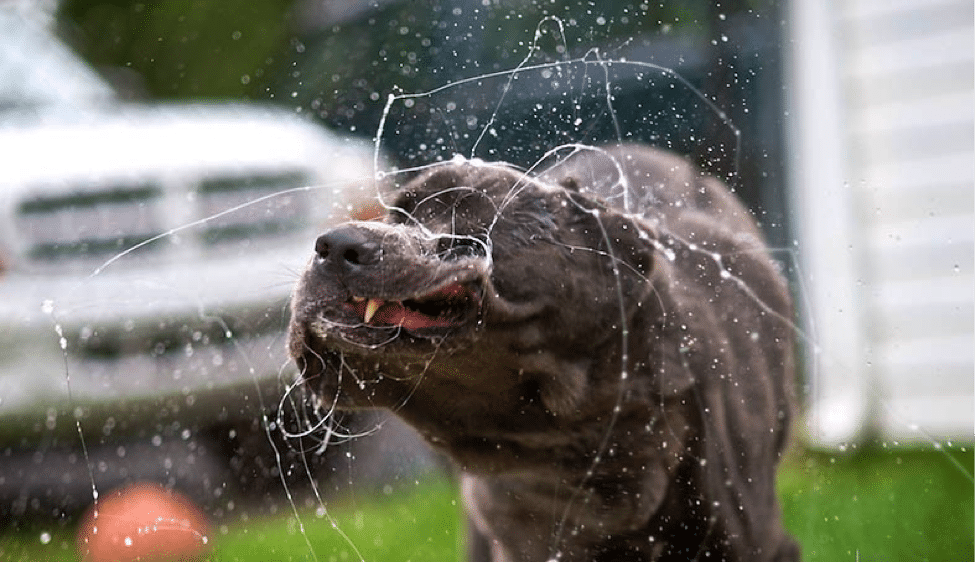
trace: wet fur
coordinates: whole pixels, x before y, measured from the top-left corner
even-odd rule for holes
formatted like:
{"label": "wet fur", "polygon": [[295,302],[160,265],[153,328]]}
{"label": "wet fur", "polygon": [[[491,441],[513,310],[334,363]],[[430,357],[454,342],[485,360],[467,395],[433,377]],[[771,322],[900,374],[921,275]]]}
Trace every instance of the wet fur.
{"label": "wet fur", "polygon": [[[626,146],[603,150],[580,150],[534,176],[498,164],[452,163],[433,167],[403,188],[385,223],[354,223],[338,227],[379,253],[363,267],[320,256],[313,260],[295,290],[289,348],[310,388],[329,407],[391,409],[455,461],[462,472],[473,556],[500,559],[796,559],[797,547],[782,527],[774,487],[775,470],[786,444],[792,409],[793,347],[790,302],[784,278],[768,256],[754,220],[723,185],[674,155],[647,147]],[[454,327],[410,333],[395,327],[369,327],[349,316],[350,299],[362,295],[402,300],[454,281],[465,284],[480,300]]]}

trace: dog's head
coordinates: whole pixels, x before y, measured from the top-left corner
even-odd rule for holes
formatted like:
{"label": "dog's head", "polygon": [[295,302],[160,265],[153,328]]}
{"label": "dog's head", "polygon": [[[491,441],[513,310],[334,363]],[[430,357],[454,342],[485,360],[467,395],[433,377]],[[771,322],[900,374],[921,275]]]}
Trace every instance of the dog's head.
{"label": "dog's head", "polygon": [[417,389],[403,386],[402,381],[426,376],[425,386],[450,386],[458,397],[521,394],[522,399],[534,393],[548,412],[564,411],[580,402],[591,382],[586,380],[597,349],[618,345],[620,330],[649,297],[646,277],[654,262],[646,224],[613,211],[596,199],[579,192],[571,178],[558,184],[540,181],[510,167],[483,163],[463,162],[435,166],[406,185],[397,196],[384,222],[350,222],[322,234],[315,243],[315,255],[297,286],[293,299],[289,349],[306,379],[333,395],[340,406],[392,406]]}

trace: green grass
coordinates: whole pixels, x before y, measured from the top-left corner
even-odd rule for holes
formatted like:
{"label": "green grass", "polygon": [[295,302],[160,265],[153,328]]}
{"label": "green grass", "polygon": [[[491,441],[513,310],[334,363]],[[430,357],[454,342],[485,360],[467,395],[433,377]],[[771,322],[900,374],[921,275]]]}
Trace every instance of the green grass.
{"label": "green grass", "polygon": [[973,528],[975,521],[973,494],[973,450],[971,445],[957,446],[944,449],[887,449],[868,447],[847,455],[804,452],[787,461],[780,472],[779,489],[787,526],[801,542],[804,559],[820,561],[885,560],[918,561],[922,560],[973,561]]}
{"label": "green grass", "polygon": [[272,560],[277,561],[335,560],[344,561],[363,559],[367,561],[457,561],[463,556],[461,520],[462,513],[455,486],[448,481],[431,481],[420,485],[408,492],[381,498],[374,497],[356,502],[347,501],[329,506],[327,515],[320,511],[306,511],[300,514],[300,527],[294,516],[229,526],[226,534],[217,538],[214,560],[232,561]]}
{"label": "green grass", "polygon": [[[943,450],[860,448],[857,452],[843,455],[800,451],[784,462],[779,484],[786,524],[802,544],[805,560],[973,560],[973,447],[956,445]],[[234,561],[255,560],[297,561],[304,560],[456,560],[463,557],[461,511],[454,485],[443,481],[429,481],[395,494],[329,503],[327,515],[303,509],[298,520],[291,515],[231,522],[216,527],[214,560]],[[72,528],[37,525],[27,530],[0,533],[0,560],[75,560]]]}

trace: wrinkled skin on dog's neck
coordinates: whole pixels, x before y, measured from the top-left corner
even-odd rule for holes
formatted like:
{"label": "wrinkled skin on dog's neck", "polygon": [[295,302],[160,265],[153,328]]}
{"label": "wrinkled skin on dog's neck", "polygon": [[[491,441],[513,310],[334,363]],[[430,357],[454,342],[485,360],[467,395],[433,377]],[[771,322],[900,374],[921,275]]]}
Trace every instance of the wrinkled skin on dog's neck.
{"label": "wrinkled skin on dog's neck", "polygon": [[[323,401],[345,408],[389,408],[417,429],[432,445],[448,454],[465,474],[465,493],[477,552],[503,559],[791,558],[799,555],[780,527],[773,487],[775,462],[784,447],[790,412],[791,386],[779,376],[791,369],[790,328],[762,307],[791,316],[784,284],[764,254],[757,228],[734,198],[670,155],[620,149],[611,159],[572,158],[538,180],[503,166],[466,163],[437,166],[404,187],[385,223],[351,223],[329,233],[295,291],[289,346],[305,379]],[[605,203],[619,194],[612,174],[630,173],[628,186],[642,194],[638,214],[624,214]],[[735,279],[723,274],[712,255],[728,256],[723,265]],[[660,165],[626,167],[637,157]],[[735,280],[746,283],[755,295],[742,293]]]}

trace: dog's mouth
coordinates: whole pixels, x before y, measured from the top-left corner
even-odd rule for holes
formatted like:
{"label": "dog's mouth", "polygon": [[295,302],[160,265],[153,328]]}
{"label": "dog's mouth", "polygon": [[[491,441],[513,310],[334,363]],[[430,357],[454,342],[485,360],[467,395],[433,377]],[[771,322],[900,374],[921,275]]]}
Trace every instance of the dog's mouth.
{"label": "dog's mouth", "polygon": [[427,293],[420,294],[410,298],[398,300],[364,296],[352,296],[345,304],[345,308],[365,325],[376,328],[397,327],[410,332],[425,332],[431,330],[453,328],[467,324],[480,308],[481,300],[480,293],[473,284],[454,282]]}

